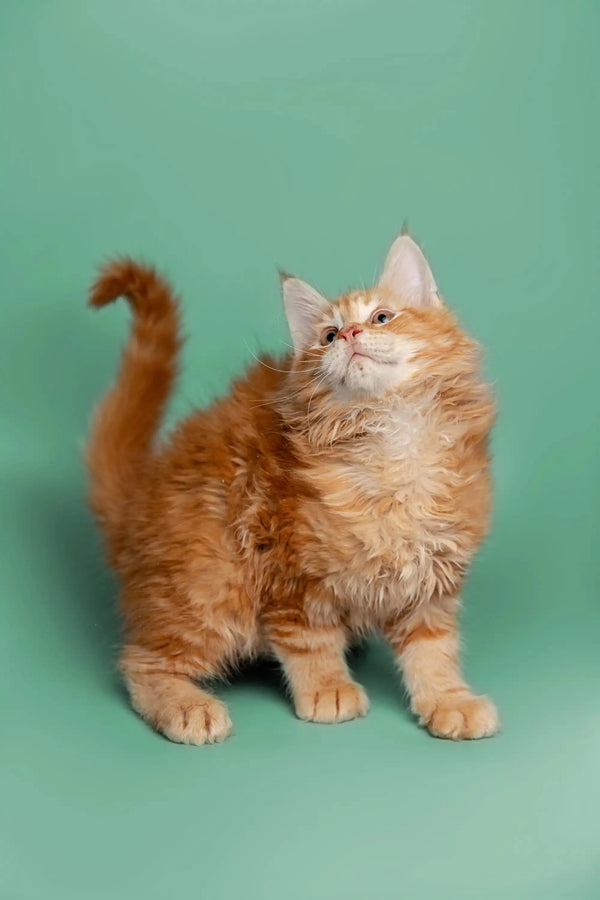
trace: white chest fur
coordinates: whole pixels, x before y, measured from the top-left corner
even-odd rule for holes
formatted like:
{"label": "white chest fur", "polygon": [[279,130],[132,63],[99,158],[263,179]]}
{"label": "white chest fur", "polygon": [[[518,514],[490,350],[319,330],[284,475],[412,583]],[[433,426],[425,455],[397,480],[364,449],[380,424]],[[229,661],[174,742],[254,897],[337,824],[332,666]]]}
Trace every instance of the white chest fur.
{"label": "white chest fur", "polygon": [[329,458],[323,456],[316,462],[312,475],[321,495],[320,514],[315,510],[314,532],[318,542],[328,542],[331,561],[329,586],[338,598],[360,616],[367,611],[385,615],[394,610],[426,600],[438,592],[450,591],[468,561],[468,554],[448,501],[458,476],[451,467],[453,436],[432,416],[423,414],[421,410],[400,407],[387,419]]}

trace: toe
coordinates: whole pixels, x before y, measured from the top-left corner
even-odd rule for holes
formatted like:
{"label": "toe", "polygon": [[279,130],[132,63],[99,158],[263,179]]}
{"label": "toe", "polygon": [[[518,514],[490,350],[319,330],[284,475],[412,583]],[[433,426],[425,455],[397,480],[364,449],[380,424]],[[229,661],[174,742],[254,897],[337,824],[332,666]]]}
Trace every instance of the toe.
{"label": "toe", "polygon": [[345,685],[338,689],[337,710],[337,717],[336,721],[344,721],[366,715],[369,707],[369,702],[366,694],[364,690],[360,685],[354,684]]}
{"label": "toe", "polygon": [[178,743],[184,743],[198,745],[221,742],[231,733],[232,724],[225,705],[215,698],[211,698],[205,702],[186,706],[181,706],[167,713],[159,729],[171,740]]}
{"label": "toe", "polygon": [[366,714],[369,706],[368,699],[362,687],[352,682],[348,682],[305,693],[298,697],[296,701],[296,714],[303,719],[323,723],[333,723],[347,721]]}
{"label": "toe", "polygon": [[460,698],[442,699],[434,708],[426,724],[429,730],[434,736],[456,740],[469,739],[476,739],[493,735],[498,731],[499,725],[498,713],[493,703],[486,697],[467,695]]}

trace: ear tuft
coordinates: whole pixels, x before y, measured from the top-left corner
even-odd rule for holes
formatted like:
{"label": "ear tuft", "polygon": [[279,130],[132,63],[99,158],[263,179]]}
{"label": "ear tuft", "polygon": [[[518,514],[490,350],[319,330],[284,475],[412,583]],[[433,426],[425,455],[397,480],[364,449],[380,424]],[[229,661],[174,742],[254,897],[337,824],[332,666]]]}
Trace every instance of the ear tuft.
{"label": "ear tuft", "polygon": [[284,307],[293,344],[296,351],[313,343],[315,339],[315,331],[318,321],[322,319],[324,312],[329,305],[327,300],[319,292],[306,282],[280,271],[280,276]]}
{"label": "ear tuft", "polygon": [[378,284],[390,290],[410,305],[425,307],[440,307],[442,303],[432,271],[423,253],[418,245],[408,233],[408,227],[405,222],[401,235],[394,241],[386,259],[383,273]]}
{"label": "ear tuft", "polygon": [[284,280],[285,281],[288,279],[293,278],[294,276],[287,272],[281,269],[277,269],[280,282],[280,283],[283,287]]}

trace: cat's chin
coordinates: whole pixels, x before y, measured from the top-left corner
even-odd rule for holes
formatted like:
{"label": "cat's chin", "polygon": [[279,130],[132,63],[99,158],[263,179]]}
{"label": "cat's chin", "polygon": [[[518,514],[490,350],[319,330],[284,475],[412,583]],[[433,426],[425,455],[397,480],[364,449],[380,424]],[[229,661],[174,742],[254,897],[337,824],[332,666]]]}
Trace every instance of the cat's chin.
{"label": "cat's chin", "polygon": [[407,369],[406,362],[399,360],[375,360],[371,357],[357,354],[350,359],[343,372],[328,379],[333,394],[341,399],[358,401],[362,400],[373,401],[401,388],[403,382],[409,378],[411,373]]}

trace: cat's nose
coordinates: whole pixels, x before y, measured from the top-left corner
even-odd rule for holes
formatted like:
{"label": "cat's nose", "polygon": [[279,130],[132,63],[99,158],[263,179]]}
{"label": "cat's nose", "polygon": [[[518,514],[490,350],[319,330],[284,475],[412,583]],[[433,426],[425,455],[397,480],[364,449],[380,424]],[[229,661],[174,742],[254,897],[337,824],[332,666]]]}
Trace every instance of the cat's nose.
{"label": "cat's nose", "polygon": [[343,328],[338,331],[338,338],[343,339],[350,342],[358,335],[364,330],[354,323]]}

